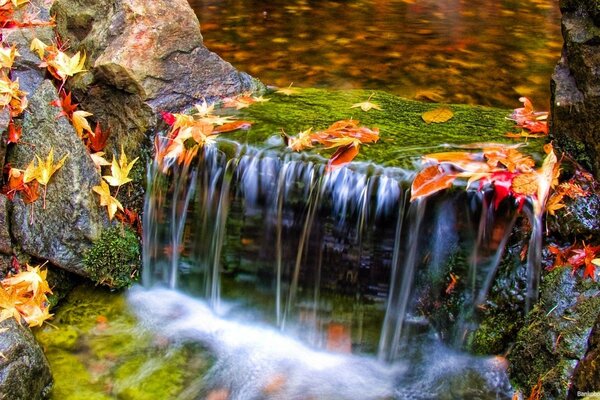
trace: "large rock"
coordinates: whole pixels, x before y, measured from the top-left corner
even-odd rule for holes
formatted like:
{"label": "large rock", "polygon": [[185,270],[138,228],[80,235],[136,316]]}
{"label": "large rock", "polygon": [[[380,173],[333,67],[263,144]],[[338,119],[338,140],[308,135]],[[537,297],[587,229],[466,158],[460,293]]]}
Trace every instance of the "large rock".
{"label": "large rock", "polygon": [[571,388],[570,393],[571,398],[582,397],[577,395],[578,392],[596,392],[600,386],[600,316],[599,316],[594,327],[588,343],[588,350],[584,358],[580,360],[575,371]]}
{"label": "large rock", "polygon": [[7,197],[0,195],[0,254],[8,255],[11,254],[12,249],[12,245],[11,240],[9,229],[9,203]]}
{"label": "large rock", "polygon": [[129,0],[116,1],[108,0],[57,0],[52,9],[56,16],[58,33],[74,48],[86,51],[95,76],[101,80],[127,92],[138,94],[155,109],[179,109],[207,97],[232,95],[255,88],[251,77],[238,71],[204,46],[198,20],[193,11],[186,0],[157,1]]}
{"label": "large rock", "polygon": [[19,325],[14,319],[10,318],[0,323],[0,360],[0,395],[1,399],[20,400],[38,400],[46,397],[50,390],[52,383],[52,378],[47,360],[42,350],[28,328]]}
{"label": "large rock", "polygon": [[63,117],[56,119],[59,109],[49,104],[58,98],[56,90],[51,81],[44,81],[30,98],[29,110],[24,117],[22,141],[31,144],[15,146],[8,159],[14,167],[25,168],[36,154],[45,160],[51,148],[54,149],[55,162],[67,154],[65,165],[53,175],[47,187],[46,209],[41,198],[31,206],[23,203],[20,195],[15,197],[11,219],[12,235],[24,252],[41,259],[49,260],[52,264],[76,273],[83,274],[82,254],[92,247],[92,243],[100,237],[103,224],[107,223],[105,211],[101,209],[92,188],[100,183],[100,177],[85,147],[68,121]]}
{"label": "large rock", "polygon": [[552,95],[550,129],[559,146],[574,156],[580,162],[600,177],[600,110],[600,7],[597,0],[561,0],[560,5],[562,13],[562,28],[564,43],[561,59],[556,68],[551,80]]}

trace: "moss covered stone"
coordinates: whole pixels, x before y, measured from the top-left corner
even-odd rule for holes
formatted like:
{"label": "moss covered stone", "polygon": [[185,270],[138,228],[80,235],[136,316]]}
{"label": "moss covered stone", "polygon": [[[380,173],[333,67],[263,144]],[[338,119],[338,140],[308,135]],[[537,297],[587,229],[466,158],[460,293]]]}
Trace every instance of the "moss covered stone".
{"label": "moss covered stone", "polygon": [[122,288],[130,285],[133,281],[137,273],[140,263],[140,243],[135,233],[129,227],[113,226],[103,231],[99,240],[94,243],[93,247],[84,253],[83,257],[84,271],[95,281],[109,286],[115,288]]}
{"label": "moss covered stone", "polygon": [[[356,161],[368,161],[382,166],[401,167],[412,167],[413,161],[425,153],[447,151],[448,144],[457,145],[488,142],[514,142],[504,136],[506,132],[513,131],[515,124],[506,118],[512,110],[465,105],[448,105],[454,114],[453,118],[442,124],[426,124],[421,117],[422,113],[435,109],[440,105],[404,99],[381,91],[352,90],[336,91],[320,89],[299,89],[298,94],[290,96],[274,93],[268,94],[269,101],[255,104],[239,111],[239,117],[255,122],[250,130],[230,133],[222,136],[239,143],[286,151],[280,136],[282,128],[288,135],[294,135],[311,127],[315,130],[324,129],[339,120],[352,118],[360,121],[363,126],[380,128],[380,142],[362,146]],[[358,108],[352,108],[353,104],[367,100],[373,94],[372,101],[380,105],[382,109],[365,112]],[[329,157],[333,151],[315,148],[302,154]],[[539,149],[540,140],[528,143],[533,152]]]}
{"label": "moss covered stone", "polygon": [[572,373],[577,363],[585,355],[589,335],[600,311],[600,288],[596,282],[573,276],[569,270],[562,268],[543,275],[541,300],[528,315],[525,326],[518,333],[516,343],[509,356],[510,364],[510,375],[516,387],[528,393],[538,380],[542,380],[545,399],[562,399],[566,398]]}

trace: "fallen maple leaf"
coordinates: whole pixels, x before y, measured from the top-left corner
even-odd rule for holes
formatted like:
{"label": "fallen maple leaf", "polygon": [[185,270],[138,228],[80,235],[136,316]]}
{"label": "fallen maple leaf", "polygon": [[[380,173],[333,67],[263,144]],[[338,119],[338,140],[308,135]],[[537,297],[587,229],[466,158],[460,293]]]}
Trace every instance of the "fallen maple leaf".
{"label": "fallen maple leaf", "polygon": [[514,120],[518,127],[526,129],[532,134],[541,134],[544,136],[548,134],[548,128],[546,120],[548,116],[548,112],[535,112],[531,102],[527,97],[522,97],[518,99],[523,103],[523,107],[515,109],[508,119]]}
{"label": "fallen maple leaf", "polygon": [[45,52],[48,45],[47,45],[39,39],[38,38],[34,38],[31,43],[30,46],[30,50],[36,53],[40,59],[44,59]]}
{"label": "fallen maple leaf", "polygon": [[434,123],[442,123],[446,122],[452,118],[454,114],[450,108],[443,106],[423,113],[421,117],[427,124]]}
{"label": "fallen maple leaf", "polygon": [[312,140],[312,128],[310,128],[297,134],[296,137],[289,136],[282,132],[282,136],[284,140],[287,147],[294,151],[301,151],[307,148],[313,147]]}
{"label": "fallen maple leaf", "polygon": [[64,82],[70,77],[82,72],[86,71],[85,66],[86,54],[81,55],[79,51],[71,57],[58,49],[55,56],[46,61],[50,72]]}
{"label": "fallen maple leaf", "polygon": [[361,108],[364,112],[368,112],[372,109],[379,110],[381,110],[381,108],[378,104],[370,102],[371,98],[375,95],[374,94],[373,92],[366,101],[353,104],[350,108]]}
{"label": "fallen maple leaf", "polygon": [[359,151],[359,142],[357,142],[357,139],[352,139],[352,143],[345,145],[339,146],[335,153],[331,156],[326,167],[326,172],[330,172],[350,162],[358,155]]}
{"label": "fallen maple leaf", "polygon": [[47,184],[56,171],[63,166],[68,154],[65,156],[54,165],[54,156],[53,149],[51,146],[48,156],[44,162],[36,153],[37,165],[34,165],[33,159],[26,169],[24,175],[23,183],[27,183],[35,179],[40,184],[44,186],[43,199],[43,208],[46,209],[46,202]]}
{"label": "fallen maple leaf", "polygon": [[7,143],[18,143],[22,135],[22,127],[17,125],[11,120],[8,126],[7,139]]}
{"label": "fallen maple leaf", "polygon": [[597,264],[592,261],[597,258],[596,255],[600,250],[600,246],[594,246],[586,245],[584,241],[582,249],[573,249],[572,252],[573,255],[568,259],[569,264],[573,267],[573,273],[582,266],[584,266],[584,271],[583,276],[584,278],[588,277],[595,281],[596,279],[596,273],[595,268]]}
{"label": "fallen maple leaf", "polygon": [[[69,120],[73,121],[73,115],[77,108],[78,104],[76,103],[72,103],[72,97],[71,92],[64,94],[64,91],[61,91],[62,96],[59,96],[59,99],[53,101],[49,104],[61,108],[61,111],[57,117],[58,118],[61,116],[66,116]],[[85,115],[82,117],[88,116],[93,114]],[[81,137],[81,134],[78,135]]]}
{"label": "fallen maple leaf", "polygon": [[37,296],[41,293],[52,293],[48,285],[46,278],[47,274],[47,270],[42,270],[40,266],[33,267],[29,265],[26,265],[26,270],[20,272],[20,273],[8,278],[6,278],[1,282],[5,286],[10,286],[17,290],[28,292],[32,292],[32,296]]}
{"label": "fallen maple leaf", "polygon": [[298,94],[298,89],[296,88],[292,88],[293,82],[286,88],[279,89],[274,93],[282,94],[288,96],[294,95]]}
{"label": "fallen maple leaf", "polygon": [[11,47],[0,47],[0,68],[5,68],[9,70],[12,68],[15,58],[20,55],[16,49],[16,44]]}
{"label": "fallen maple leaf", "polygon": [[112,196],[110,192],[110,188],[105,181],[101,181],[101,184],[92,188],[94,192],[100,195],[100,206],[106,206],[108,211],[109,219],[112,220],[117,210],[123,210],[123,206],[121,204],[116,198]]}
{"label": "fallen maple leaf", "polygon": [[95,135],[91,128],[88,121],[87,121],[86,117],[94,115],[93,114],[82,110],[79,110],[72,113],[72,123],[79,137],[83,139],[84,132],[88,132],[92,135]]}
{"label": "fallen maple leaf", "polygon": [[195,106],[197,112],[196,116],[201,117],[205,117],[213,114],[214,108],[214,104],[208,105],[205,99],[204,101],[200,104],[195,105]]}
{"label": "fallen maple leaf", "polygon": [[132,181],[128,176],[133,166],[139,157],[134,159],[133,161],[129,162],[126,153],[121,145],[121,151],[120,156],[118,164],[113,154],[113,159],[111,165],[111,175],[106,176],[102,177],[112,186],[120,187],[122,185]]}
{"label": "fallen maple leaf", "polygon": [[90,154],[90,156],[95,165],[97,170],[100,171],[102,166],[108,166],[112,164],[109,162],[103,157],[105,153],[101,151],[94,153]]}
{"label": "fallen maple leaf", "polygon": [[88,136],[88,147],[92,152],[97,153],[102,151],[106,145],[106,143],[110,134],[110,130],[108,129],[104,131],[101,128],[99,123],[97,123],[93,134]]}

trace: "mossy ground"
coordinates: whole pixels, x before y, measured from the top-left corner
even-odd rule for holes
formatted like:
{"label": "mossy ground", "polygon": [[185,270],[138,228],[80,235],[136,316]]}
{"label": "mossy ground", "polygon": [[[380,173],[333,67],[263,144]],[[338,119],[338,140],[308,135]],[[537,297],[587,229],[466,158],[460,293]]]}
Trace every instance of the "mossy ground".
{"label": "mossy ground", "polygon": [[36,337],[44,349],[51,366],[55,382],[50,399],[58,400],[100,400],[117,399],[134,400],[167,399],[176,398],[210,366],[209,358],[201,349],[161,342],[140,328],[127,308],[124,294],[87,286],[80,286],[72,292],[56,311],[52,325],[46,325],[36,332]]}
{"label": "mossy ground", "polygon": [[[378,143],[362,146],[356,161],[368,161],[383,166],[410,168],[421,155],[432,152],[447,151],[447,144],[459,145],[488,142],[516,143],[504,136],[506,132],[516,131],[514,122],[505,118],[511,114],[511,110],[466,105],[447,105],[454,113],[454,117],[445,123],[426,124],[421,117],[422,113],[437,108],[439,104],[427,103],[404,99],[384,92],[360,90],[333,91],[321,89],[300,89],[296,95],[288,96],[275,93],[267,93],[268,102],[254,104],[239,111],[239,117],[255,122],[249,131],[240,131],[222,135],[237,142],[263,147],[283,148],[283,144],[279,137],[282,130],[289,135],[294,135],[311,127],[315,130],[324,129],[336,121],[351,118],[360,121],[362,125],[372,128],[376,127],[380,128],[380,139]],[[353,104],[366,101],[373,93],[371,101],[381,106],[381,111],[373,109],[365,113],[359,108],[351,108]],[[332,150],[315,149],[304,153],[322,155],[327,158],[332,154]],[[531,151],[537,151],[542,140],[535,140]]]}
{"label": "mossy ground", "polygon": [[83,255],[83,262],[85,271],[89,274],[90,278],[96,282],[104,284],[114,288],[121,288],[129,286],[135,280],[140,263],[140,244],[136,234],[130,228],[123,226],[112,226],[102,232],[100,239],[88,250]]}

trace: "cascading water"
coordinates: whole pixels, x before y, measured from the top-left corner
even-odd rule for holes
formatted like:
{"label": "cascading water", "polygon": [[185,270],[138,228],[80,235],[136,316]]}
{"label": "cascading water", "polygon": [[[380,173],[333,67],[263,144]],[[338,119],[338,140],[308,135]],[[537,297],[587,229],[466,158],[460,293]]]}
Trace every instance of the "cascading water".
{"label": "cascading water", "polygon": [[[433,362],[427,351],[417,350],[424,342],[441,350],[440,335],[445,343],[459,348],[467,335],[477,325],[473,310],[484,302],[501,259],[506,242],[516,218],[516,209],[506,204],[494,209],[488,193],[458,190],[413,202],[408,201],[408,188],[413,175],[405,170],[361,164],[327,173],[321,161],[296,155],[285,155],[222,143],[223,151],[208,145],[192,166],[151,166],[144,224],[144,284],[149,287],[161,286],[179,290],[206,301],[212,312],[199,305],[206,322],[197,315],[192,320],[200,325],[214,323],[220,327],[189,327],[176,312],[169,333],[195,331],[199,338],[223,328],[225,323],[213,319],[224,315],[252,324],[270,325],[312,348],[357,353],[362,358],[375,356],[396,366],[382,378],[396,389],[369,398],[404,397],[397,383],[404,388],[414,382],[401,366],[409,358],[421,360],[411,368],[436,381],[447,372],[439,362]],[[458,297],[461,305],[449,330],[436,330],[428,312],[446,292],[450,293],[448,278],[450,272],[460,280]],[[133,303],[143,304],[153,312],[172,310],[176,302],[192,302],[189,298],[160,295],[164,302],[150,300],[151,294],[133,294]],[[490,398],[502,398],[509,395],[505,379],[498,375],[484,385]],[[468,357],[445,349],[437,352],[450,360],[463,360],[466,366]],[[480,378],[496,368],[479,360],[469,362],[482,368]],[[195,312],[194,307],[181,305],[183,315]],[[369,357],[368,368],[371,374],[378,368]],[[247,392],[240,394],[239,399],[254,398]],[[368,398],[349,395],[340,398]]]}

